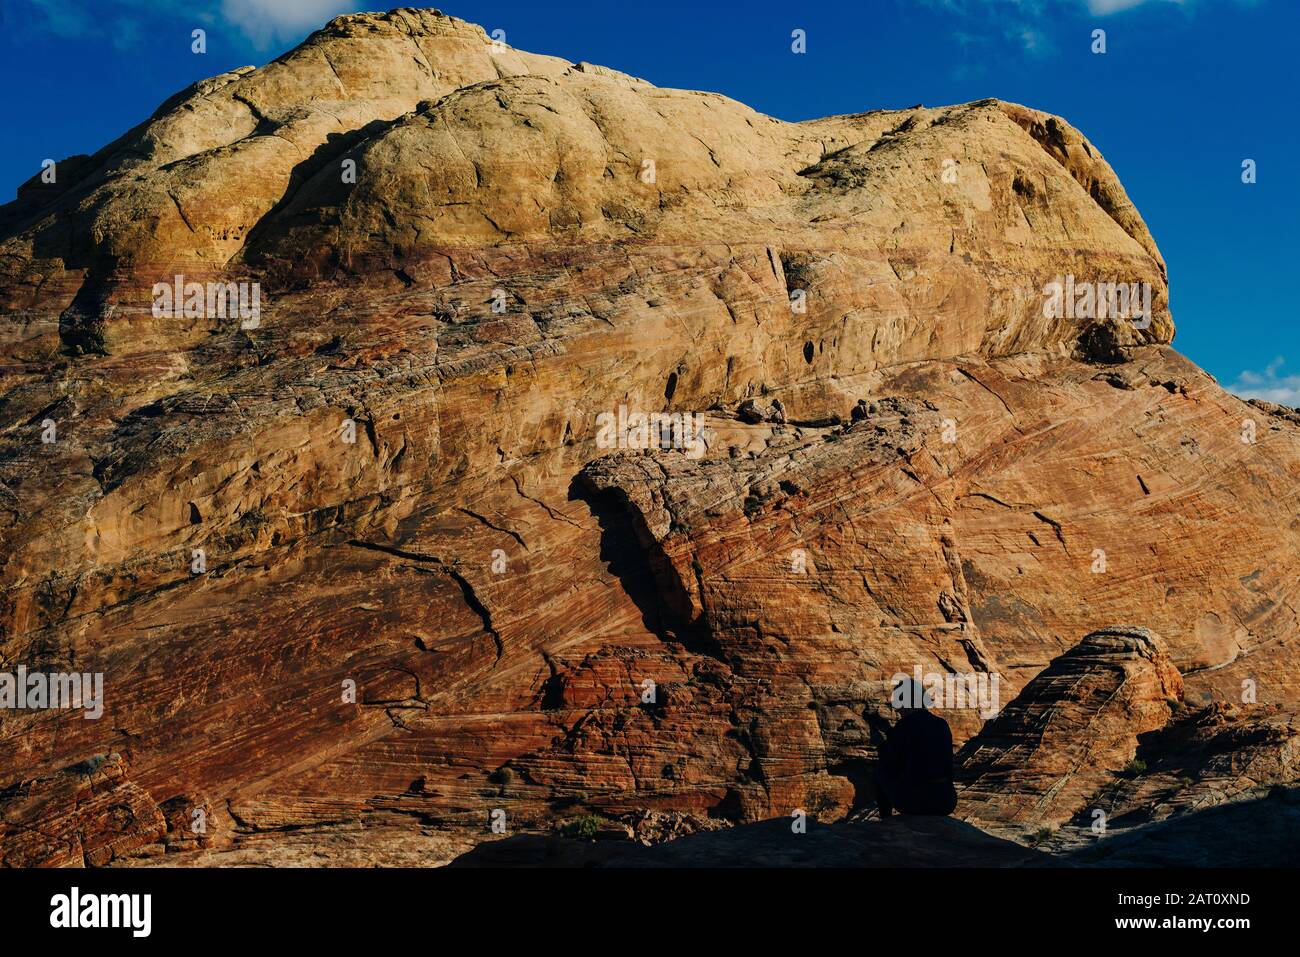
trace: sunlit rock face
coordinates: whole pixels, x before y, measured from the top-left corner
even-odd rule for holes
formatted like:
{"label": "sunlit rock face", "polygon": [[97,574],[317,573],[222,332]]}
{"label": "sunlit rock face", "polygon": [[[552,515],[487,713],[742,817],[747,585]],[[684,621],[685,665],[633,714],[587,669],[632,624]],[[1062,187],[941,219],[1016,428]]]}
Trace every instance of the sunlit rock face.
{"label": "sunlit rock face", "polygon": [[[596,812],[653,838],[801,810],[831,820],[851,808],[897,673],[999,677],[999,707],[1087,634],[1123,621],[1152,630],[1191,710],[1256,696],[1233,722],[1265,721],[1282,740],[1281,710],[1296,705],[1297,431],[1292,412],[1243,404],[1175,352],[1164,265],[1150,234],[1101,154],[1064,120],[997,100],[784,123],[716,94],[665,90],[609,69],[515,51],[434,10],[341,16],[278,61],[199,82],[95,155],[63,161],[52,184],[35,177],[0,214],[0,649],[4,671],[103,674],[102,718],[75,708],[0,709],[0,856],[9,864],[260,859],[345,844],[348,863],[368,858],[346,835],[455,827],[472,841]],[[992,711],[939,702],[959,745],[981,731]],[[1260,757],[1261,778],[1212,792],[1230,798],[1290,774],[1287,760]],[[1206,732],[1197,747],[1229,756],[1244,737]],[[461,853],[434,841],[425,861]],[[1089,779],[1080,807],[1109,784]],[[1108,285],[1143,291],[1117,303]]]}

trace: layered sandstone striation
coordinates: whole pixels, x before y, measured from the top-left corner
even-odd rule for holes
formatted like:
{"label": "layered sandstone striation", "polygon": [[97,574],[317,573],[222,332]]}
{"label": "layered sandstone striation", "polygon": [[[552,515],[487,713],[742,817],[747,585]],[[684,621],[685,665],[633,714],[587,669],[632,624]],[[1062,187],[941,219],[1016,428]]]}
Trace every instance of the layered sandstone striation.
{"label": "layered sandstone striation", "polygon": [[[1207,803],[1250,794],[1230,756],[1250,735],[1287,735],[1281,714],[1296,705],[1298,435],[1294,415],[1237,400],[1173,350],[1165,268],[1151,235],[1098,150],[1062,119],[996,100],[783,123],[716,94],[666,90],[609,69],[515,51],[437,10],[342,16],[276,61],[197,83],[96,155],[61,162],[56,184],[27,183],[0,218],[0,664],[105,674],[104,718],[67,711],[0,711],[0,856],[7,864],[90,864],[236,854],[245,862],[340,840],[355,864],[362,831],[487,835],[494,810],[518,830],[594,813],[622,822],[650,814],[713,825],[807,812],[834,819],[855,805],[857,769],[875,755],[868,722],[888,718],[891,675],[915,669],[1000,677],[1004,705],[1029,684],[1023,720],[1047,707],[1031,681],[1091,632],[1127,621],[1161,635],[1162,652],[1081,674],[1081,688],[1141,685],[1130,704],[1097,710],[1097,738],[1067,734],[1004,772],[1030,807],[1053,764],[1104,747],[1108,773],[1168,705],[1146,691],[1183,685],[1189,712],[1239,700],[1244,680],[1258,688],[1235,733],[1202,731]],[[1151,321],[1044,317],[1043,285],[1059,278],[1150,285]],[[155,284],[183,280],[257,283],[262,313],[253,325],[203,311],[157,314]],[[599,416],[699,413],[706,450],[604,448]],[[980,733],[986,716],[966,708],[946,713],[960,743]],[[1290,760],[1259,757],[1270,781],[1290,775]],[[1050,821],[1107,784],[1093,778]]]}
{"label": "layered sandstone striation", "polygon": [[987,724],[965,750],[959,769],[965,813],[982,820],[1062,823],[1080,811],[1091,797],[1121,771],[1134,766],[1140,736],[1165,726],[1183,698],[1182,678],[1163,651],[1161,639],[1144,628],[1119,626],[1093,632],[1038,674],[998,717]]}

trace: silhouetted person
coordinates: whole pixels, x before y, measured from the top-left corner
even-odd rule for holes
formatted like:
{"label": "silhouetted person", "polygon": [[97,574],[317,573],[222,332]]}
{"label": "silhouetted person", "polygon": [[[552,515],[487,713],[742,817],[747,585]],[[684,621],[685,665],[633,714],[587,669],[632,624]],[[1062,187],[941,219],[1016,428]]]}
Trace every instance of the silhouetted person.
{"label": "silhouetted person", "polygon": [[956,808],[957,799],[953,778],[953,754],[951,732],[945,720],[927,710],[923,687],[912,680],[908,679],[894,690],[894,704],[899,707],[901,718],[883,732],[875,778],[877,801],[882,819],[890,816],[895,809],[905,814],[948,815]]}

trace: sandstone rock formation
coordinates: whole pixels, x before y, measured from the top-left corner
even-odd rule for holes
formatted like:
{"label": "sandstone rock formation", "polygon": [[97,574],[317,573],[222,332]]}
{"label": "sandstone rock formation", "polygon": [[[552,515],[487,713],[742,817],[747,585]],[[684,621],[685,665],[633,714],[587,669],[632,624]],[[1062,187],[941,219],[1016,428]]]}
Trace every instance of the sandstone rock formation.
{"label": "sandstone rock formation", "polygon": [[[0,217],[0,668],[104,673],[104,718],[67,711],[0,711],[0,858],[7,864],[98,864],[238,853],[246,861],[346,835],[452,828],[485,838],[496,810],[514,831],[585,814],[675,813],[714,822],[845,813],[855,801],[852,767],[873,756],[868,716],[889,716],[890,676],[915,669],[1000,677],[1005,703],[1088,633],[1127,620],[1162,635],[1165,657],[1116,660],[1078,678],[1090,694],[1136,682],[1130,705],[1101,709],[1108,769],[1168,706],[1146,692],[1183,683],[1190,710],[1239,700],[1244,679],[1257,683],[1260,714],[1241,714],[1242,736],[1288,734],[1273,711],[1297,705],[1298,434],[1294,417],[1238,400],[1173,351],[1165,268],[1151,235],[1098,150],[1062,119],[996,100],[783,123],[716,94],[664,90],[620,72],[494,46],[480,28],[427,9],[340,17],[276,62],[199,82],[99,153],[62,162],[56,184],[28,183]],[[1044,317],[1044,285],[1059,279],[1149,284],[1151,321]],[[158,310],[155,283],[256,282],[261,304],[255,323],[207,310]],[[700,424],[703,453],[602,442],[602,418],[621,409]],[[968,708],[946,713],[960,743],[980,732],[985,717]],[[746,401],[782,416],[736,415]],[[1037,690],[1017,708],[1032,722]]]}
{"label": "sandstone rock formation", "polygon": [[1183,696],[1182,678],[1162,649],[1160,639],[1145,628],[1116,627],[1093,632],[1037,675],[1019,696],[968,745],[958,775],[966,784],[961,795],[966,812],[977,819],[999,821],[1029,820],[1061,824],[1081,810],[1087,799],[1135,761],[1140,736],[1165,726]]}

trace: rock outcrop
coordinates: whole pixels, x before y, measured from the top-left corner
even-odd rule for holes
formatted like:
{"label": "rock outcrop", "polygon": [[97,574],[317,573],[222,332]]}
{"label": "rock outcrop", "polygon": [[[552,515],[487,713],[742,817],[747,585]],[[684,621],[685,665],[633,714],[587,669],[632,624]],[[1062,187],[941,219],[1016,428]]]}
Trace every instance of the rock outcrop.
{"label": "rock outcrop", "polygon": [[[1150,234],[1099,151],[1062,119],[998,100],[783,123],[719,95],[662,89],[610,69],[518,52],[435,10],[342,16],[273,63],[199,82],[99,153],[59,163],[57,183],[29,182],[0,214],[0,667],[104,674],[103,719],[72,710],[0,711],[0,855],[6,864],[104,864],[236,852],[244,862],[339,839],[357,863],[357,831],[543,829],[576,814],[676,813],[725,824],[806,812],[833,820],[856,804],[855,769],[875,755],[868,724],[892,718],[888,687],[897,672],[994,677],[1008,702],[1085,634],[1127,620],[1163,636],[1162,657],[1096,650],[1080,687],[1129,689],[1103,745],[1067,736],[1057,746],[1118,761],[1157,720],[1181,672],[1189,713],[1258,689],[1241,741],[1300,703],[1296,661],[1300,448],[1294,419],[1236,399],[1173,350],[1165,266]],[[1145,285],[1152,307],[1144,321],[1044,310],[1045,286],[1062,280]],[[244,283],[259,296],[257,315],[214,309],[184,283]],[[944,709],[960,744],[981,732],[987,713]],[[188,307],[161,298],[179,275]],[[100,780],[75,770],[112,755]],[[1047,780],[1008,766],[1005,781]],[[1036,752],[1045,774],[1066,756]]]}
{"label": "rock outcrop", "polygon": [[1037,675],[1016,698],[966,746],[957,774],[964,785],[959,795],[965,814],[979,821],[1032,822],[1058,825],[1074,816],[1101,787],[1135,762],[1140,736],[1164,727],[1183,699],[1183,680],[1164,652],[1160,638],[1144,628],[1120,626],[1094,631]]}
{"label": "rock outcrop", "polygon": [[[1005,709],[965,745],[958,757],[959,815],[999,836],[1029,841],[1040,848],[1066,854],[1079,863],[1122,862],[1144,854],[1151,865],[1254,866],[1287,859],[1274,839],[1277,829],[1269,816],[1282,806],[1265,801],[1297,780],[1297,716],[1294,706],[1216,703],[1200,708],[1187,706],[1182,678],[1165,653],[1162,640],[1144,627],[1120,626],[1095,631],[1037,675]],[[1200,835],[1218,816],[1198,813],[1228,802],[1249,802],[1253,809],[1228,815],[1240,829],[1240,848],[1220,855],[1190,848],[1180,861],[1173,835]],[[1183,823],[1155,829],[1155,823],[1175,820]],[[1132,853],[1114,848],[1142,848]]]}

